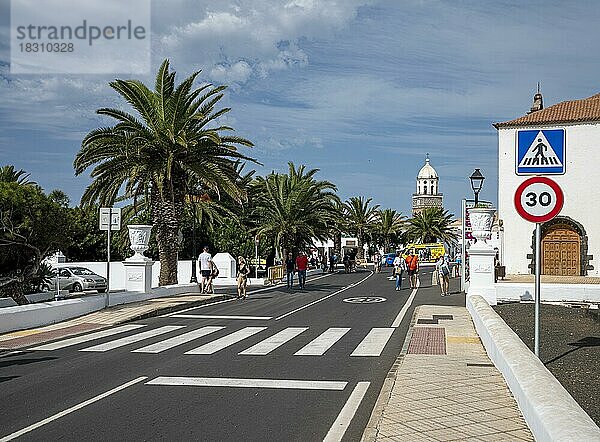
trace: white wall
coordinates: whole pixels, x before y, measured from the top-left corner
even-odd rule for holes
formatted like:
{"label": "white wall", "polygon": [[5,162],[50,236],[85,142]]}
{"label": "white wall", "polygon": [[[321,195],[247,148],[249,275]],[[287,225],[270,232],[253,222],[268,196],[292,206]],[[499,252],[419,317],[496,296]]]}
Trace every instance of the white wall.
{"label": "white wall", "polygon": [[[110,290],[125,290],[125,269],[123,263],[119,261],[110,263]],[[106,277],[107,269],[106,262],[65,262],[58,266],[81,266],[89,269],[101,276]],[[185,283],[189,283],[191,275],[191,260],[178,261],[178,281],[180,284]],[[160,262],[156,261],[153,265],[152,270],[152,287],[158,287],[159,274],[160,270]],[[197,276],[199,280],[200,274],[196,262]]]}
{"label": "white wall", "polygon": [[[549,176],[561,186],[565,199],[563,208],[559,216],[567,216],[583,225],[588,238],[588,255],[595,255],[590,263],[595,269],[588,271],[588,276],[600,276],[600,230],[597,223],[600,218],[600,187],[598,180],[600,161],[600,124],[579,124],[577,125],[547,126],[524,127],[520,130],[553,129],[565,129],[566,135],[565,155],[566,161],[566,174]],[[532,253],[532,241],[535,225],[522,219],[517,213],[513,201],[517,186],[531,176],[516,176],[516,128],[498,129],[499,143],[499,171],[498,202],[499,216],[504,222],[504,243],[505,247],[504,262],[508,274],[521,274],[530,273],[528,266],[530,262],[525,255]]]}

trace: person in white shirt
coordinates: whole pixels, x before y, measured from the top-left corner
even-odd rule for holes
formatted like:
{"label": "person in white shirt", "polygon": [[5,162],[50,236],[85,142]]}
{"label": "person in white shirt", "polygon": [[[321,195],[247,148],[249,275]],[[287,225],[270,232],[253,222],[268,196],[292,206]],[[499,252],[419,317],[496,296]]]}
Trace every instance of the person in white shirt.
{"label": "person in white shirt", "polygon": [[205,246],[202,253],[199,255],[198,259],[200,267],[201,279],[201,293],[206,293],[208,289],[209,281],[213,267],[212,257],[209,251],[208,246]]}
{"label": "person in white shirt", "polygon": [[402,257],[400,252],[395,258],[393,263],[396,281],[396,291],[401,291],[402,277],[404,272],[407,268],[405,260]]}

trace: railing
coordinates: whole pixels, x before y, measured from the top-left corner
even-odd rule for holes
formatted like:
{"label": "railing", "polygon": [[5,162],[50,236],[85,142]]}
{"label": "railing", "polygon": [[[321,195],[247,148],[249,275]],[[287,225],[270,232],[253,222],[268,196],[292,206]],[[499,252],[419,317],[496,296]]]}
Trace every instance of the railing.
{"label": "railing", "polygon": [[277,266],[272,266],[268,268],[268,275],[267,279],[272,283],[276,282],[275,281],[283,279],[284,275],[284,266],[282,265],[275,265]]}

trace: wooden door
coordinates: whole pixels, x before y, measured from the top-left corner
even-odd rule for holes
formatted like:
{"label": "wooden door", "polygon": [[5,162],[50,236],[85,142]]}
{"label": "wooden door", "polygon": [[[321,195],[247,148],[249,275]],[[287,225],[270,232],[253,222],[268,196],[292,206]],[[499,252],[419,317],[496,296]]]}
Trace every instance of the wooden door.
{"label": "wooden door", "polygon": [[581,239],[577,233],[567,226],[560,225],[552,228],[546,234],[543,238],[541,247],[542,253],[542,274],[550,275],[569,276],[577,276],[581,275],[580,256],[580,243]]}

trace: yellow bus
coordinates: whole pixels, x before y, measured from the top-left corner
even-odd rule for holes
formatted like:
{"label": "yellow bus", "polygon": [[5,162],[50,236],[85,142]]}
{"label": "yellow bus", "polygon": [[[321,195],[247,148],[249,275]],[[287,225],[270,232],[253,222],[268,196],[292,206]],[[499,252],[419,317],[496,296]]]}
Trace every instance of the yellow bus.
{"label": "yellow bus", "polygon": [[435,263],[440,257],[445,255],[446,251],[443,243],[422,243],[424,244],[411,243],[406,246],[402,253],[402,257],[405,258],[410,254],[414,252],[419,256],[419,262],[424,263]]}

